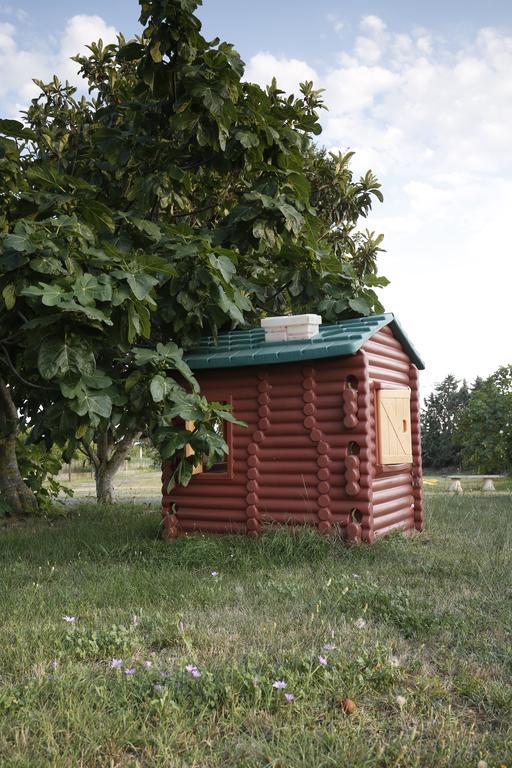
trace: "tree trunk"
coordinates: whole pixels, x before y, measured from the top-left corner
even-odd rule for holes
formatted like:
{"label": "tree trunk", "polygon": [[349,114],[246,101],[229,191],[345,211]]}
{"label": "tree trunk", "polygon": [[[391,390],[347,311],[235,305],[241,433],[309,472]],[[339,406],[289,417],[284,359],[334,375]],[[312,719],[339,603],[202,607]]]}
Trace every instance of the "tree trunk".
{"label": "tree trunk", "polygon": [[106,464],[103,463],[95,468],[96,495],[98,504],[113,504],[115,501],[115,493],[113,483],[115,472]]}
{"label": "tree trunk", "polygon": [[97,435],[96,452],[91,444],[82,444],[84,452],[88,455],[94,467],[96,488],[97,504],[115,504],[114,478],[128,454],[133,444],[140,436],[142,432],[128,432],[117,444],[110,430]]}
{"label": "tree trunk", "polygon": [[16,453],[16,434],[18,423],[18,414],[9,390],[1,378],[0,381],[0,425],[1,429],[0,446],[0,507],[5,506],[9,515],[28,515],[37,513],[38,507],[36,498],[32,490],[25,483],[20,473]]}

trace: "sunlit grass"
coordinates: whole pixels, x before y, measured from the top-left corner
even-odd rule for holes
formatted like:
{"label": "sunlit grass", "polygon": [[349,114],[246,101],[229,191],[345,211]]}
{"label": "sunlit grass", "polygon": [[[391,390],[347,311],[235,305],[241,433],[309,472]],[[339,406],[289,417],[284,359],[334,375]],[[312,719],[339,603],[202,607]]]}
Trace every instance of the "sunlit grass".
{"label": "sunlit grass", "polygon": [[[170,543],[158,539],[159,511],[135,506],[104,509],[82,507],[65,520],[29,522],[0,531],[0,756],[1,766],[163,766],[195,768],[282,768],[476,766],[481,758],[491,766],[512,764],[512,589],[511,574],[512,500],[506,495],[454,497],[441,494],[427,498],[427,532],[409,540],[397,535],[373,545],[348,548],[336,538],[319,537],[313,530],[275,531],[254,542],[243,537],[194,537]],[[357,710],[346,715],[343,700],[352,699]]]}

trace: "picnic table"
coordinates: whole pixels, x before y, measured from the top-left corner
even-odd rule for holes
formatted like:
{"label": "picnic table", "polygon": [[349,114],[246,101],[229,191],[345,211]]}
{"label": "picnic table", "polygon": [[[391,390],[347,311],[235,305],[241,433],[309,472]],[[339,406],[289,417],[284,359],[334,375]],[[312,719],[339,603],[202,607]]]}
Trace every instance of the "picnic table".
{"label": "picnic table", "polygon": [[493,480],[501,477],[501,475],[492,475],[489,474],[485,475],[460,475],[448,476],[451,483],[449,489],[450,492],[459,493],[463,493],[463,489],[461,483],[461,479],[470,480],[481,480],[482,482],[481,490],[486,492],[495,491],[495,488]]}

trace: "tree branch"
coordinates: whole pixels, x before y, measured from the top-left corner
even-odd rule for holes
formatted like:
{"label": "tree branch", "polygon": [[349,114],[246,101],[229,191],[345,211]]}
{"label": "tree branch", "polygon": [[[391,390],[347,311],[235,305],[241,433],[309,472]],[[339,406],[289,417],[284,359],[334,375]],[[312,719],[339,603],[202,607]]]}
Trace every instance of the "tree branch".
{"label": "tree branch", "polygon": [[18,414],[16,406],[12,398],[10,391],[2,378],[0,376],[0,402],[7,417],[7,421],[12,423],[12,432],[15,432],[18,421]]}
{"label": "tree branch", "polygon": [[5,357],[0,358],[5,361],[13,374],[24,384],[32,388],[44,391],[56,391],[56,387],[46,387],[38,385],[26,379],[17,371],[12,362],[9,355],[8,351],[3,343],[0,343],[0,347],[3,351]]}
{"label": "tree branch", "polygon": [[87,443],[82,439],[80,441],[83,450],[82,451],[89,459],[97,469],[100,465],[100,461],[97,455],[94,451],[91,444]]}
{"label": "tree branch", "polygon": [[177,218],[191,216],[195,215],[214,208],[217,206],[217,202],[199,209],[194,210],[189,212],[182,212],[174,214],[171,214],[171,218]]}
{"label": "tree branch", "polygon": [[117,471],[127,456],[134,442],[139,439],[142,433],[141,431],[129,431],[117,444],[111,457],[107,464],[108,468]]}

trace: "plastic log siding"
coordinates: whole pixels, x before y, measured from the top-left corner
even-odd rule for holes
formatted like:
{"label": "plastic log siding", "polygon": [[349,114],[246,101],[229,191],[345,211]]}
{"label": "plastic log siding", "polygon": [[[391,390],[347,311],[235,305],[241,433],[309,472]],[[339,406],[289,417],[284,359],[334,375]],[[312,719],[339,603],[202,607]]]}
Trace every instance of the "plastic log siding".
{"label": "plastic log siding", "polygon": [[410,368],[411,376],[411,420],[412,442],[413,464],[413,484],[414,506],[414,516],[415,528],[421,532],[424,528],[424,513],[423,490],[422,468],[421,445],[420,417],[419,376],[419,372],[415,365],[411,364]]}
{"label": "plastic log siding", "polygon": [[[395,530],[411,531],[415,528],[422,530],[422,481],[419,414],[418,371],[404,352],[399,341],[395,339],[389,328],[384,328],[375,334],[362,348],[368,359],[370,381],[373,392],[370,422],[373,449],[371,461],[373,467],[372,490],[372,516],[375,536],[379,537]],[[394,387],[411,387],[411,424],[413,455],[413,464],[379,466],[377,452],[375,384],[388,385]]]}
{"label": "plastic log siding", "polygon": [[[417,392],[417,372],[399,343],[385,328],[373,336],[360,352],[350,357],[253,367],[197,371],[203,393],[210,399],[226,401],[231,398],[235,415],[248,423],[248,428],[233,427],[232,474],[228,477],[205,473],[194,476],[188,488],[177,487],[168,495],[167,484],[172,470],[168,463],[163,469],[163,501],[164,535],[170,538],[195,531],[216,533],[243,532],[255,537],[270,523],[315,525],[326,534],[339,526],[346,538],[371,542],[376,537],[395,529],[422,528],[421,469],[419,447],[419,402]],[[377,467],[374,390],[374,382],[385,382],[394,386],[410,386],[412,391],[413,466],[403,465],[383,471]],[[347,408],[356,418],[344,423],[348,402],[356,403]],[[343,395],[357,380],[357,388],[353,394]]]}

